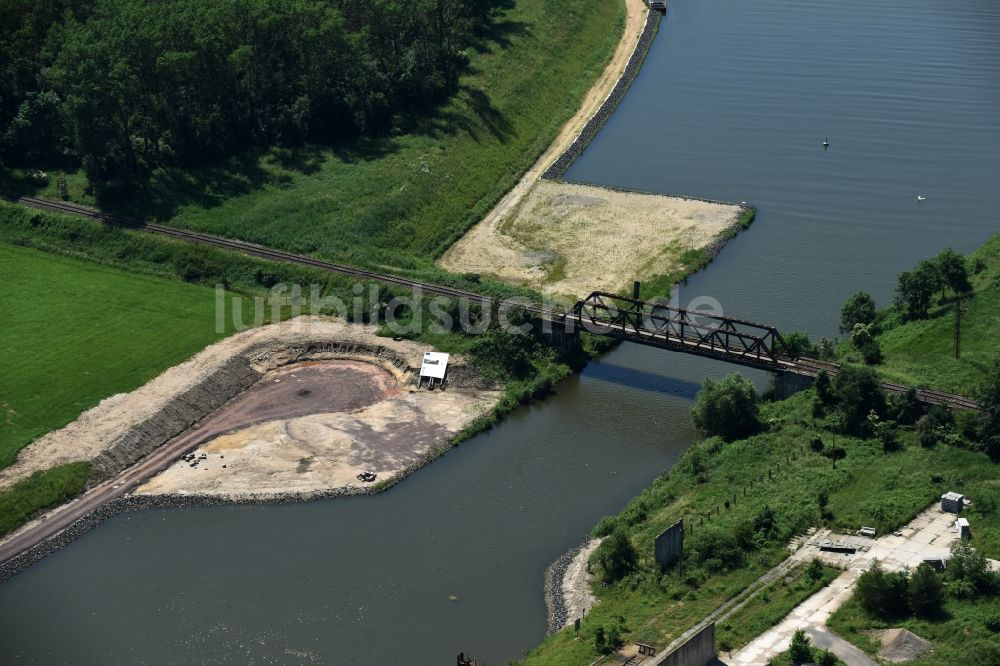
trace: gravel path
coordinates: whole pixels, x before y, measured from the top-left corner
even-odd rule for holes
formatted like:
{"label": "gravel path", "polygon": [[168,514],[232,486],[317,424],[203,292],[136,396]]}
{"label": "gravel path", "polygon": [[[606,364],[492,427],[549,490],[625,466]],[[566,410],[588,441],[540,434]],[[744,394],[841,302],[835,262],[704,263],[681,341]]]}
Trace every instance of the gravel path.
{"label": "gravel path", "polygon": [[599,544],[601,539],[589,538],[567,551],[548,567],[545,573],[545,598],[548,611],[548,633],[554,633],[571,624],[577,618],[582,616],[586,609],[591,609],[597,602],[590,589],[590,577],[587,571],[587,564],[591,555]]}

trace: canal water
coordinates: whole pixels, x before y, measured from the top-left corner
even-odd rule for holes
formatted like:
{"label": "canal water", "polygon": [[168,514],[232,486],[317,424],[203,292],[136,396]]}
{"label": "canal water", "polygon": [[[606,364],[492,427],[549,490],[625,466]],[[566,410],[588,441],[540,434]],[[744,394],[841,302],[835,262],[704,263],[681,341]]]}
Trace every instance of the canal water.
{"label": "canal water", "polygon": [[[717,362],[624,345],[558,387],[557,395],[521,410],[382,495],[291,505],[158,510],[122,515],[0,587],[0,663],[352,663],[445,664],[463,649],[495,664],[516,658],[544,636],[542,573],[547,564],[578,541],[602,515],[614,512],[670,465],[695,437],[688,412],[700,380],[731,371]],[[681,291],[682,304],[695,296],[714,296],[728,313],[819,335],[835,335],[839,303],[862,287],[885,304],[897,273],[948,245],[968,252],[997,230],[1000,199],[1000,5],[986,0],[902,0],[823,2],[815,0],[674,0],[640,76],[613,118],[567,176],[572,180],[756,204],[759,220]]]}

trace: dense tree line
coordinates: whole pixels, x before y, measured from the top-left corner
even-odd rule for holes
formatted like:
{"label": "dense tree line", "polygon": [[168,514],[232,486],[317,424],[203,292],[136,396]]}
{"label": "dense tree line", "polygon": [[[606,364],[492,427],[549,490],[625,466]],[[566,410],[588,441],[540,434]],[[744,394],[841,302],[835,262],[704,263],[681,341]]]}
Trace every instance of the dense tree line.
{"label": "dense tree line", "polygon": [[469,41],[488,24],[499,0],[160,0],[0,0],[0,117],[2,158],[8,163],[25,164],[66,155],[81,160],[95,184],[132,180],[159,166],[217,158],[246,147],[350,137],[404,126],[413,118],[455,91]]}
{"label": "dense tree line", "polygon": [[972,289],[964,257],[953,250],[947,248],[936,257],[923,261],[912,271],[905,272],[899,275],[896,290],[896,303],[904,312],[908,319],[915,320],[928,318],[934,295],[939,292],[942,302],[949,291],[956,297],[967,295]]}

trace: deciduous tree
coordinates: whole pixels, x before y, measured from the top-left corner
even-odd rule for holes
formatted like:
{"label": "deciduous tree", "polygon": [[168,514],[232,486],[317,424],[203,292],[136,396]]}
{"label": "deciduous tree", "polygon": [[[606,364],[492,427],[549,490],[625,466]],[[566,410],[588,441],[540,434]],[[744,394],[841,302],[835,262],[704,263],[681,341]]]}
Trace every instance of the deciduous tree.
{"label": "deciduous tree", "polygon": [[880,417],[884,416],[886,403],[885,396],[878,378],[870,368],[851,366],[843,366],[834,378],[833,389],[838,401],[838,409],[842,416],[844,428],[848,432],[859,434],[868,433],[868,414],[873,411]]}
{"label": "deciduous tree", "polygon": [[840,329],[841,333],[851,333],[857,324],[870,325],[875,321],[876,315],[876,305],[874,299],[866,293],[862,292],[858,292],[849,298],[842,307]]}
{"label": "deciduous tree", "polygon": [[752,383],[738,374],[732,374],[721,380],[706,379],[696,399],[693,409],[694,420],[697,427],[707,435],[717,435],[727,440],[733,440],[753,434],[760,429],[757,394]]}
{"label": "deciduous tree", "polygon": [[944,597],[944,591],[942,582],[937,572],[928,563],[921,563],[914,572],[910,579],[909,588],[910,604],[912,609],[917,615],[928,618],[936,617],[942,612]]}

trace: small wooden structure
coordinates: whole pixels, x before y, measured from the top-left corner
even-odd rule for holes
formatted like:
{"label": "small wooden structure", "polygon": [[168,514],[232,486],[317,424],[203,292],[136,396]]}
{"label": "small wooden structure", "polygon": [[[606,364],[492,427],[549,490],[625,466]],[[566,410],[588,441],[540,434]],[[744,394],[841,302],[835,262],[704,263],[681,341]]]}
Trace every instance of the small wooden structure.
{"label": "small wooden structure", "polygon": [[666,12],[667,7],[665,0],[649,0],[649,6],[651,10]]}
{"label": "small wooden structure", "polygon": [[656,654],[655,647],[651,645],[637,642],[638,652],[641,655],[645,655],[652,656]]}

